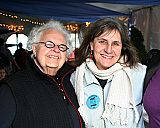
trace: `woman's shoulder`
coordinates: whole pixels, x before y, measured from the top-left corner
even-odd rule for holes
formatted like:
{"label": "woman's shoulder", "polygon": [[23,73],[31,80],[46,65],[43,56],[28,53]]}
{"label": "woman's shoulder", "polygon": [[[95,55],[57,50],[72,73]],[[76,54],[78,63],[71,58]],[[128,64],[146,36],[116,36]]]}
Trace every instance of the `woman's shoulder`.
{"label": "woman's shoulder", "polygon": [[137,63],[137,65],[135,69],[137,69],[141,71],[145,71],[146,73],[147,66],[140,63]]}
{"label": "woman's shoulder", "polygon": [[146,73],[147,66],[140,63],[137,63],[137,65],[131,68],[132,67],[125,67],[124,69],[128,72],[135,73],[139,73],[137,72],[142,73]]}
{"label": "woman's shoulder", "polygon": [[145,76],[147,67],[144,65],[140,63],[138,63],[137,66],[132,69],[131,70],[131,74],[139,76],[143,76],[144,77]]}
{"label": "woman's shoulder", "polygon": [[124,69],[129,76],[133,79],[137,80],[138,79],[144,79],[146,72],[146,68],[148,68],[144,65],[140,63],[138,63],[135,67],[131,68],[129,67],[127,67]]}

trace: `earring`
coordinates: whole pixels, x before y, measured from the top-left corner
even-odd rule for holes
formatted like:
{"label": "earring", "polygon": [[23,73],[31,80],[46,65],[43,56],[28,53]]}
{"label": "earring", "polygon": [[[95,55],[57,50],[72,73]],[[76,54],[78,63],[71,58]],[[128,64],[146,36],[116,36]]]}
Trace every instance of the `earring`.
{"label": "earring", "polygon": [[33,60],[34,59],[36,58],[36,54],[33,53],[32,56]]}
{"label": "earring", "polygon": [[88,58],[93,59],[93,50],[91,50],[90,53],[90,57]]}

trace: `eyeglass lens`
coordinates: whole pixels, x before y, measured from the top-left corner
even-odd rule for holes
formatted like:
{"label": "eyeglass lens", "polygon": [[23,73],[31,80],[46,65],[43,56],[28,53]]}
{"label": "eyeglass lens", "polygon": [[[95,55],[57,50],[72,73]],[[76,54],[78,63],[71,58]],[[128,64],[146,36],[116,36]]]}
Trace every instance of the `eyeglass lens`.
{"label": "eyeglass lens", "polygon": [[[54,42],[50,41],[45,41],[47,42],[44,42],[46,47],[48,48],[52,48],[56,46]],[[68,49],[70,49],[64,44],[59,44],[61,45],[57,45],[60,51],[64,52]]]}

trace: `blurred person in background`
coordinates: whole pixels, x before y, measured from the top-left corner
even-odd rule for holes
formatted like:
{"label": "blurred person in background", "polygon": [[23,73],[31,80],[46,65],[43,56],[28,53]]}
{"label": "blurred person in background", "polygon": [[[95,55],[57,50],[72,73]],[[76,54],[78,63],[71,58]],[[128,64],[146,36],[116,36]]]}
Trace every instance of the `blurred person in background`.
{"label": "blurred person in background", "polygon": [[10,50],[7,48],[6,43],[4,39],[0,38],[0,52],[1,62],[0,63],[3,63],[6,68],[6,69],[8,73],[9,76],[12,72],[15,72],[19,70],[19,67],[14,59],[14,58]]}
{"label": "blurred person in background", "polygon": [[145,63],[147,66],[147,71],[144,82],[144,92],[143,101],[144,107],[148,115],[149,123],[148,122],[149,128],[160,128],[160,99],[159,101],[160,93],[160,82],[159,84],[160,78],[160,50],[158,49],[151,49],[147,54],[146,58]]}
{"label": "blurred person in background", "polygon": [[7,75],[7,71],[6,71],[5,67],[1,66],[0,67],[0,80],[4,79]]}
{"label": "blurred person in background", "polygon": [[15,59],[16,62],[21,70],[25,68],[27,63],[27,54],[28,54],[27,50],[23,48],[23,44],[21,43],[18,44],[18,49],[16,50],[14,55]]}

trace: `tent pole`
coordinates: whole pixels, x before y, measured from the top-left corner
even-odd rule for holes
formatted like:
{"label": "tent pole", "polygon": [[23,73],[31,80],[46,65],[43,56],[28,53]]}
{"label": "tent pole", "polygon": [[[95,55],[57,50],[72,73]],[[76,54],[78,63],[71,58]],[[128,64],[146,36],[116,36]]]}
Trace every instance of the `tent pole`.
{"label": "tent pole", "polygon": [[75,29],[75,48],[74,52],[75,50],[74,55],[74,59],[76,59],[76,33],[77,33]]}
{"label": "tent pole", "polygon": [[18,32],[16,32],[16,38],[17,50],[18,48]]}

